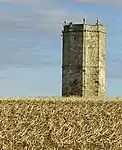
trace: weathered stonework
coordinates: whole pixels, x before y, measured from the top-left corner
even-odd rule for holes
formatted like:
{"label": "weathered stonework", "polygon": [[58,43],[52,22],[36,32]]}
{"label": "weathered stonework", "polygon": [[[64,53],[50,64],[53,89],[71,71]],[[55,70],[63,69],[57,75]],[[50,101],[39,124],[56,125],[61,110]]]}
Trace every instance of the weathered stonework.
{"label": "weathered stonework", "polygon": [[105,29],[103,25],[99,24],[99,22],[98,22],[94,25],[87,25],[85,20],[83,24],[73,24],[71,23],[67,25],[64,25],[63,34],[63,48],[62,69],[62,96],[68,96],[72,95],[83,96],[105,96],[105,33]]}

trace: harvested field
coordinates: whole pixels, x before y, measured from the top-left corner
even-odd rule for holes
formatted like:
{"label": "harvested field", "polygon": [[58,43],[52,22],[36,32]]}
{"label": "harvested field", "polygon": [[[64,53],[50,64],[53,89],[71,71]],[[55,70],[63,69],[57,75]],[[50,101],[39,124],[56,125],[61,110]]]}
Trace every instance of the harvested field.
{"label": "harvested field", "polygon": [[122,150],[122,98],[91,98],[69,97],[65,98],[59,97],[40,97],[36,98],[1,98],[0,101],[0,150]]}

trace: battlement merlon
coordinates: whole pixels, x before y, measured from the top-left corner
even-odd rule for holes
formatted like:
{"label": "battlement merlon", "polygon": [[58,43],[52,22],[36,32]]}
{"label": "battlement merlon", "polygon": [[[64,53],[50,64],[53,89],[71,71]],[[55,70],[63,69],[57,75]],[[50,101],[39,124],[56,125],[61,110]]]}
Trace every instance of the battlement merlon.
{"label": "battlement merlon", "polygon": [[71,22],[67,24],[66,23],[63,27],[63,29],[62,33],[67,32],[71,32],[69,31],[74,32],[84,31],[83,30],[85,31],[92,32],[101,32],[106,34],[105,28],[104,25],[100,24],[98,20],[97,20],[96,24],[88,24],[87,25],[86,20],[84,20],[83,24],[74,24]]}

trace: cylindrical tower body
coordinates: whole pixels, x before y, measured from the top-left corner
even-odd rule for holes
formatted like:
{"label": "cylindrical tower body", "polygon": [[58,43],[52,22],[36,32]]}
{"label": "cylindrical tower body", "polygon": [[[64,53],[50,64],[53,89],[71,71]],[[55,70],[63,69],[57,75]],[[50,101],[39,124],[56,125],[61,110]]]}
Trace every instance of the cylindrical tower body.
{"label": "cylindrical tower body", "polygon": [[62,69],[62,96],[68,96],[72,95],[79,96],[105,96],[105,31],[104,26],[99,24],[98,22],[94,25],[87,25],[85,21],[83,24],[74,24],[66,25],[64,26],[63,35],[63,48]]}

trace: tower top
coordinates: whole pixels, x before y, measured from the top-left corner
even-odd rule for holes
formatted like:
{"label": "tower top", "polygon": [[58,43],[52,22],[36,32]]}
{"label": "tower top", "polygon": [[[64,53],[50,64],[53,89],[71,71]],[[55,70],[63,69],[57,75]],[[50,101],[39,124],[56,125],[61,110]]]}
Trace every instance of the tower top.
{"label": "tower top", "polygon": [[86,18],[83,18],[83,24],[86,24]]}
{"label": "tower top", "polygon": [[95,32],[99,31],[100,32],[104,32],[106,35],[105,30],[105,28],[103,24],[100,23],[99,19],[96,19],[96,22],[93,24],[89,24],[86,22],[86,18],[83,18],[83,22],[79,24],[71,22],[69,22],[65,21],[63,25],[62,34],[63,32],[67,32],[74,31],[72,32],[76,31],[80,31],[79,32],[85,29],[87,31]]}
{"label": "tower top", "polygon": [[67,26],[71,27],[75,25],[86,25],[86,24],[89,26],[99,25],[104,27],[104,25],[100,23],[100,21],[101,20],[97,19],[95,24],[87,24],[87,23],[86,18],[83,18],[83,23],[79,24],[76,23],[76,24],[72,22],[64,21],[63,26]]}
{"label": "tower top", "polygon": [[100,20],[98,18],[96,24],[99,25],[100,24]]}

